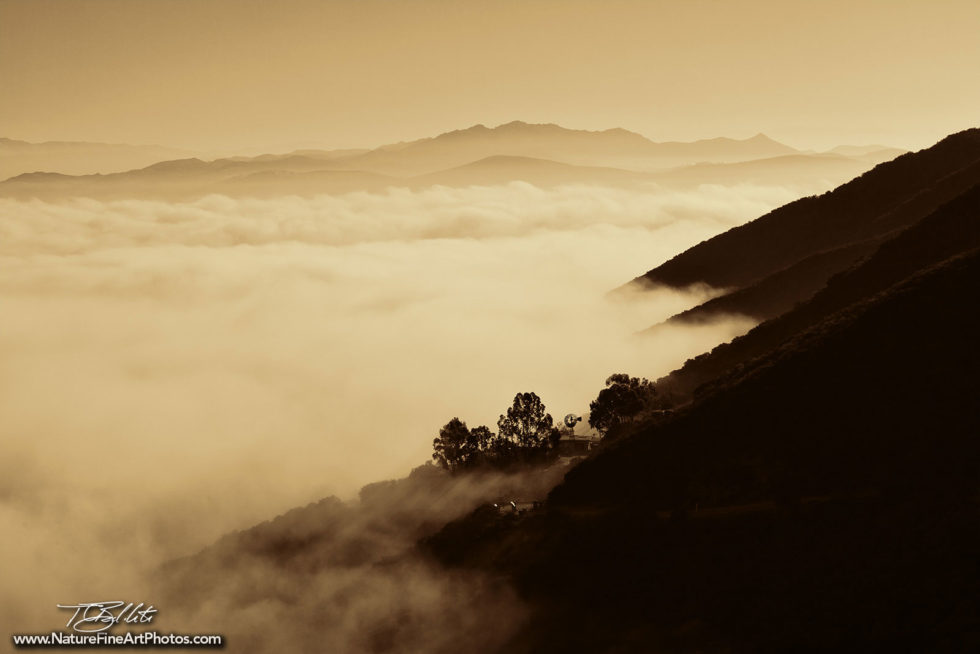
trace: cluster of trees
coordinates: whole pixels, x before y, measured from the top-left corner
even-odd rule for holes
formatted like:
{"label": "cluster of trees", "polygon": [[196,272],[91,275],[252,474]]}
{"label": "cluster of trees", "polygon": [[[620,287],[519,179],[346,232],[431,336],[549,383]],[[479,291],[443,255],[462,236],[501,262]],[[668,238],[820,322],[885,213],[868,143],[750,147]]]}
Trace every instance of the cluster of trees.
{"label": "cluster of trees", "polygon": [[[456,416],[442,427],[433,442],[433,458],[438,465],[452,473],[480,468],[507,469],[523,466],[546,464],[558,457],[558,442],[563,434],[536,393],[517,393],[512,405],[498,420],[496,433],[486,426],[470,427]],[[644,378],[631,377],[626,374],[614,374],[606,380],[605,386],[590,405],[589,425],[605,437],[614,437],[618,429],[657,405],[656,391],[652,382]]]}
{"label": "cluster of trees", "polygon": [[657,394],[654,384],[645,378],[630,377],[627,373],[612,374],[605,382],[605,387],[599,393],[597,398],[590,405],[589,425],[605,437],[614,435],[619,427],[634,420],[647,409],[656,408]]}
{"label": "cluster of trees", "polygon": [[557,447],[561,434],[541,400],[535,393],[517,393],[511,407],[498,418],[496,434],[483,425],[471,429],[456,416],[440,429],[439,435],[433,442],[433,458],[438,465],[453,473],[464,470],[483,468],[508,469],[520,466],[539,465],[554,460],[557,456]]}

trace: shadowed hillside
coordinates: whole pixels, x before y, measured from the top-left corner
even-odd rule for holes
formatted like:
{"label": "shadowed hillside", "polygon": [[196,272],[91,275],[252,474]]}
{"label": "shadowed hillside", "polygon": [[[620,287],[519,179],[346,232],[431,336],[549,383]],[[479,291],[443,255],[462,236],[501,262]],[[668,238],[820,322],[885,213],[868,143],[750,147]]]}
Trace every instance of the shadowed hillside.
{"label": "shadowed hillside", "polygon": [[[547,511],[510,525],[478,511],[427,541],[432,553],[447,563],[507,572],[538,612],[508,645],[506,651],[647,651],[824,652],[911,651],[962,652],[977,648],[980,580],[975,553],[980,543],[977,471],[980,467],[980,416],[975,381],[980,370],[980,316],[968,300],[980,294],[980,251],[973,250],[908,278],[833,315],[722,380],[671,421],[644,425],[571,471],[550,496]],[[898,252],[882,252],[882,263]]]}
{"label": "shadowed hillside", "polygon": [[[778,317],[763,323],[746,334],[689,361],[680,369],[661,379],[659,383],[681,397],[687,396],[699,386],[759,356],[853,302],[869,297],[921,269],[940,262],[949,257],[980,246],[980,183],[970,190],[883,244],[863,263],[834,277],[809,300]],[[782,287],[777,284],[760,284],[741,293],[764,291],[772,286],[777,298]],[[723,305],[728,295],[713,301]]]}
{"label": "shadowed hillside", "polygon": [[[506,573],[536,612],[503,650],[510,652],[683,652],[972,651],[980,645],[980,576],[975,553],[980,545],[980,409],[975,384],[980,371],[980,314],[973,305],[980,294],[980,184],[975,183],[901,230],[896,227],[969,178],[976,166],[966,166],[895,208],[867,219],[854,233],[873,234],[876,224],[888,227],[879,238],[866,237],[849,251],[818,254],[845,268],[808,300],[657,382],[659,392],[694,399],[673,413],[630,426],[567,475],[540,512],[513,523],[481,510],[449,525],[425,542],[429,552],[446,565]],[[779,275],[741,292],[747,303],[780,292]],[[780,278],[817,286],[803,261]]]}
{"label": "shadowed hillside", "polygon": [[[875,240],[915,222],[980,181],[980,129],[971,129],[948,137],[929,149],[900,156],[821,196],[805,198],[779,208],[760,218],[701,243],[634,280],[633,285],[684,287],[699,283],[726,289],[743,289],[775,275],[784,275],[781,281],[769,281],[784,287],[781,294],[772,296],[772,302],[729,300],[725,311],[744,313],[762,318],[778,315],[796,301],[804,299],[825,280],[859,256],[873,249]],[[802,266],[807,272],[794,271],[793,266]]]}
{"label": "shadowed hillside", "polygon": [[822,288],[833,271],[845,269],[864,256],[874,251],[881,243],[881,239],[870,239],[810,256],[753,284],[719,296],[673,316],[663,323],[654,326],[641,333],[651,335],[656,334],[662,325],[697,325],[736,315],[743,315],[761,321],[777,316],[793,307],[803,298],[808,297]]}

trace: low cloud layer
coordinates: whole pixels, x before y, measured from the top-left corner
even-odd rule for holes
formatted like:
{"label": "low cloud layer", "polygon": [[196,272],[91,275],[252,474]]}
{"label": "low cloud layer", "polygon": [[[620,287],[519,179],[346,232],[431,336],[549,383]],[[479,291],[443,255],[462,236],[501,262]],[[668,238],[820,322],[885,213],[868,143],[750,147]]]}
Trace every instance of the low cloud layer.
{"label": "low cloud layer", "polygon": [[668,333],[650,342],[638,342],[629,335],[703,299],[712,291],[662,292],[612,302],[604,293],[691,245],[794,198],[790,190],[753,187],[705,187],[689,193],[572,187],[545,191],[518,182],[507,186],[270,200],[235,200],[215,195],[193,203],[0,200],[0,358],[0,433],[3,451],[0,490],[0,530],[19,537],[5,539],[2,556],[22,573],[5,586],[0,609],[23,621],[35,613],[25,597],[43,596],[39,612],[94,583],[76,557],[122,546],[136,552],[133,579],[143,567],[200,547],[223,533],[326,495],[351,496],[363,483],[401,475],[429,457],[433,435],[453,416],[491,427],[517,391],[537,392],[553,414],[584,413],[609,373],[622,371],[654,378],[750,325],[734,322]]}

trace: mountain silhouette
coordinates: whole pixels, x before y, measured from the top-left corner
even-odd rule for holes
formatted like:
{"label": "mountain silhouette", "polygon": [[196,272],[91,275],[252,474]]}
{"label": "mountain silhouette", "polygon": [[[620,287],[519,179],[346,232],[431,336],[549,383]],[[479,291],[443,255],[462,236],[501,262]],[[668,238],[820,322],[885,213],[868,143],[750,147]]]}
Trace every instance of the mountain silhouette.
{"label": "mountain silhouette", "polygon": [[[941,207],[913,226],[882,242],[873,253],[859,264],[838,273],[810,298],[775,318],[764,322],[747,333],[687,362],[683,367],[660,380],[661,385],[681,397],[687,397],[702,385],[712,381],[762,355],[780,343],[809,328],[852,303],[880,292],[919,270],[980,246],[980,181],[973,188]],[[773,287],[769,285],[758,285],[753,292]],[[773,285],[777,294],[783,291],[777,285]]]}
{"label": "mountain silhouette", "polygon": [[345,164],[364,170],[398,176],[413,176],[459,166],[495,155],[530,157],[577,165],[622,168],[649,171],[706,161],[723,162],[740,161],[796,153],[794,149],[761,135],[745,140],[718,138],[685,143],[677,142],[656,143],[638,134],[619,128],[600,131],[574,130],[551,124],[532,124],[516,121],[493,128],[478,125],[411,142],[388,145],[345,160]]}
{"label": "mountain silhouette", "polygon": [[898,157],[819,197],[804,198],[690,248],[630,283],[635,288],[663,286],[681,288],[701,283],[730,292],[671,319],[675,323],[703,322],[722,315],[739,314],[762,320],[779,315],[821,288],[827,279],[873,251],[882,241],[923,218],[935,209],[980,182],[980,130],[972,129],[950,136],[930,148]]}
{"label": "mountain silhouette", "polygon": [[566,184],[656,184],[664,186],[689,187],[704,184],[754,183],[793,186],[839,183],[868,168],[867,160],[832,154],[801,154],[762,135],[743,140],[718,138],[686,143],[656,143],[628,130],[613,129],[596,132],[514,122],[491,129],[480,125],[416,141],[383,146],[373,150],[299,151],[290,154],[224,158],[209,161],[193,158],[164,161],[126,172],[60,178],[40,173],[20,174],[0,183],[0,196],[50,198],[80,196],[108,199],[132,197],[177,200],[191,199],[212,193],[253,196],[300,195],[382,190],[388,186],[416,188],[434,185],[485,186],[520,180],[543,187]]}
{"label": "mountain silhouette", "polygon": [[70,175],[81,175],[124,171],[143,167],[162,160],[182,157],[190,154],[185,150],[152,145],[135,145],[80,142],[50,142],[36,143],[0,137],[0,181],[20,174],[40,171],[55,172]]}

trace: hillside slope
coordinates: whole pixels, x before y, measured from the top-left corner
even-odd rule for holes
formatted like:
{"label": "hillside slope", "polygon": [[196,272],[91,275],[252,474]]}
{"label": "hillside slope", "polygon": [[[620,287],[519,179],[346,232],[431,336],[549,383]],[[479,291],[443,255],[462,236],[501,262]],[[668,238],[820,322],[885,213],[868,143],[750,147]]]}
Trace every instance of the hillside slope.
{"label": "hillside slope", "polygon": [[414,470],[407,478],[374,483],[362,488],[357,501],[344,502],[332,497],[289,511],[267,522],[230,534],[197,554],[172,561],[157,569],[151,594],[160,605],[169,607],[165,621],[189,632],[221,630],[233,652],[338,652],[364,654],[387,652],[495,652],[520,623],[524,609],[504,582],[476,573],[452,574],[417,555],[416,542],[479,505],[501,498],[542,497],[558,482],[566,469],[557,467],[535,473],[451,475],[429,463]]}
{"label": "hillside slope", "polygon": [[[831,278],[823,289],[785,313],[754,328],[746,334],[686,362],[684,366],[658,381],[659,385],[679,397],[687,397],[700,386],[748,362],[852,303],[868,297],[887,288],[919,270],[980,246],[980,183],[970,190],[944,205],[922,220],[883,243],[866,261]],[[766,289],[768,285],[760,284],[756,288]],[[723,296],[718,302],[726,302]]]}
{"label": "hillside slope", "polygon": [[736,315],[747,316],[760,322],[778,316],[792,308],[803,298],[809,297],[822,288],[835,271],[843,270],[877,249],[883,239],[870,239],[812,255],[749,286],[721,295],[673,316],[664,322],[649,328],[641,333],[650,335],[656,334],[662,325],[693,325],[702,324]]}
{"label": "hillside slope", "polygon": [[865,240],[880,237],[891,231],[910,225],[980,181],[980,129],[972,129],[949,136],[929,149],[900,156],[821,196],[805,198],[783,206],[759,218],[699,244],[634,280],[634,285],[684,287],[701,283],[717,288],[735,289],[747,286],[787,268],[808,257]]}
{"label": "hillside slope", "polygon": [[975,554],[980,543],[980,482],[980,414],[975,381],[980,371],[980,313],[965,299],[980,296],[980,250],[973,250],[916,274],[831,316],[726,378],[670,421],[645,424],[574,469],[550,495],[546,511],[512,524],[478,511],[426,541],[434,556],[447,563],[507,573],[537,609],[536,619],[508,644],[507,651],[840,652],[895,651],[963,652],[980,647],[980,575]]}

